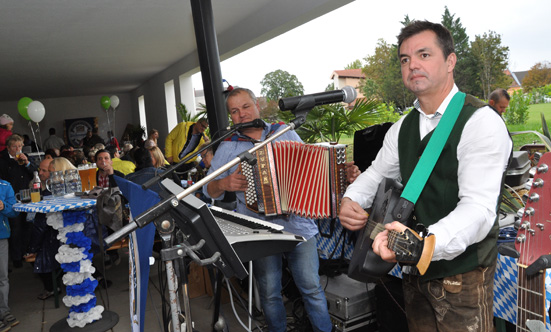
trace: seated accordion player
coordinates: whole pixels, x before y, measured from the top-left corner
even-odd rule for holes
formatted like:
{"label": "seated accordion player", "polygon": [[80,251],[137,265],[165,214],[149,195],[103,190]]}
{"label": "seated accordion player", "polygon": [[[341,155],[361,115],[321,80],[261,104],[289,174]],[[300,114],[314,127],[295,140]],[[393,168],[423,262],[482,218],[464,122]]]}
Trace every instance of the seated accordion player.
{"label": "seated accordion player", "polygon": [[268,216],[291,213],[310,218],[336,218],[341,200],[347,186],[345,169],[346,155],[346,145],[322,143],[318,144],[307,144],[291,141],[276,141],[268,144],[256,151],[256,164],[251,166],[246,162],[241,163],[242,171],[248,181],[248,188],[245,194],[247,207],[253,211]]}

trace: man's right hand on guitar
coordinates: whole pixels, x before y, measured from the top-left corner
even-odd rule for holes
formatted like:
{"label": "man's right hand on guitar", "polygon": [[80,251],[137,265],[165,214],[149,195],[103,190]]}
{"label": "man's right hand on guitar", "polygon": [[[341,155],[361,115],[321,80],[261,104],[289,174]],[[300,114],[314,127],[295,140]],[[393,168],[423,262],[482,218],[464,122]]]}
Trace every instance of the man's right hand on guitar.
{"label": "man's right hand on guitar", "polygon": [[339,218],[342,226],[350,230],[354,231],[362,229],[367,223],[368,215],[362,208],[359,204],[346,197],[342,199],[339,215]]}

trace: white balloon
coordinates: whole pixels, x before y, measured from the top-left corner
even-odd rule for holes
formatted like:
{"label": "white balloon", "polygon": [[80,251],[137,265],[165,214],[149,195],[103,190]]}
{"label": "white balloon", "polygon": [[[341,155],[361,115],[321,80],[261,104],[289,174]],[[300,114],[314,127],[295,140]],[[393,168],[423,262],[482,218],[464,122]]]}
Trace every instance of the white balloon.
{"label": "white balloon", "polygon": [[117,106],[118,107],[120,101],[119,100],[118,96],[114,95],[110,97],[111,105],[111,106],[114,110]]}
{"label": "white balloon", "polygon": [[27,111],[29,118],[33,121],[37,123],[38,123],[44,118],[45,114],[45,108],[43,104],[38,101],[34,101],[29,104]]}

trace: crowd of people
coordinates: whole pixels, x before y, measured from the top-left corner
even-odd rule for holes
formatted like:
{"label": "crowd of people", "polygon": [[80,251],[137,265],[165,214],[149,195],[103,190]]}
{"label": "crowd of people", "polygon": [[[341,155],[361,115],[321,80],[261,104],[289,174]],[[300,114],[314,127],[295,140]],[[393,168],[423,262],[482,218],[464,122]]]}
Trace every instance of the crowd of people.
{"label": "crowd of people", "polygon": [[[12,133],[14,119],[7,114],[2,114],[0,119],[0,216],[3,222],[0,229],[0,332],[7,331],[20,322],[11,314],[8,304],[9,283],[8,270],[20,268],[27,262],[33,265],[33,272],[37,274],[42,282],[44,290],[36,297],[40,300],[45,300],[54,294],[53,272],[59,271],[61,265],[54,259],[60,245],[57,236],[57,231],[47,225],[45,215],[40,213],[34,214],[14,211],[12,207],[16,202],[16,194],[22,190],[31,188],[35,172],[41,181],[41,196],[51,195],[46,183],[52,172],[76,169],[81,165],[89,164],[97,168],[96,177],[97,186],[103,188],[116,187],[115,175],[140,184],[165,171],[170,164],[162,151],[157,145],[158,131],[152,128],[147,140],[138,147],[126,142],[121,148],[111,131],[107,140],[98,135],[97,128],[90,130],[81,142],[81,146],[74,147],[66,143],[64,139],[56,135],[56,128],[50,128],[48,138],[43,142],[42,149],[33,142],[24,143],[29,136]],[[107,251],[106,264],[115,264],[120,260],[116,251]],[[188,146],[193,147],[190,152],[197,151],[198,144],[209,140],[206,136],[201,135],[201,139]],[[43,152],[38,160],[25,153],[31,151]],[[160,187],[157,183],[151,189],[156,192],[160,192]],[[195,160],[189,165],[200,167]],[[200,120],[202,125],[206,127],[206,120]],[[25,149],[24,147],[33,144],[34,148]],[[194,123],[188,123],[192,128]],[[176,134],[175,138],[180,139]]]}

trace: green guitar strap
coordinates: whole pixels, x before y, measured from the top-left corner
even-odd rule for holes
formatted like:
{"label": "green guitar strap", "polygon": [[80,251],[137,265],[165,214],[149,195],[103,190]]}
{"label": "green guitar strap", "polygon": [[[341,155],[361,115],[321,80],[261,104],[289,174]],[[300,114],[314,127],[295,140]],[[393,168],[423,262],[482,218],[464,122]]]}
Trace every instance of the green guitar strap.
{"label": "green guitar strap", "polygon": [[408,218],[412,211],[414,206],[424,187],[437,161],[463,107],[466,94],[458,91],[453,97],[446,109],[440,121],[435,129],[410,178],[402,193],[400,201],[395,212],[397,219]]}

